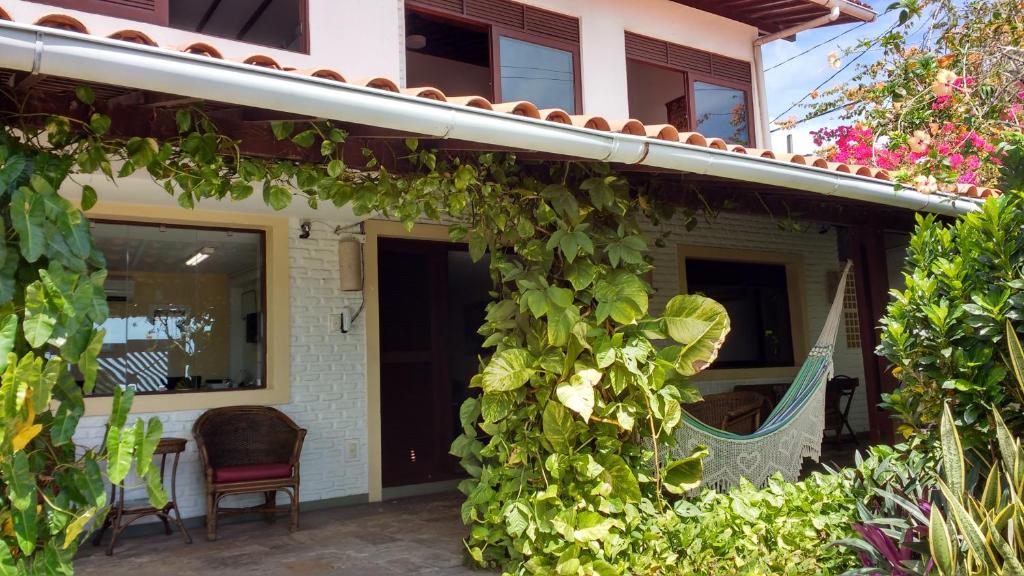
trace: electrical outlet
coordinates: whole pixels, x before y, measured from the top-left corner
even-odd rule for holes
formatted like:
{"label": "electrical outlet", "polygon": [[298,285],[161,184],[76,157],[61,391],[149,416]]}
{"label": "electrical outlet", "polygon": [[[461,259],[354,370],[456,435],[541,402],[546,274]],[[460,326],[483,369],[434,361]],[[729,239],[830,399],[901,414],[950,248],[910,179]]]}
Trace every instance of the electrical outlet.
{"label": "electrical outlet", "polygon": [[353,461],[358,460],[359,456],[359,444],[357,440],[349,440],[347,444],[346,451],[346,457],[348,461]]}

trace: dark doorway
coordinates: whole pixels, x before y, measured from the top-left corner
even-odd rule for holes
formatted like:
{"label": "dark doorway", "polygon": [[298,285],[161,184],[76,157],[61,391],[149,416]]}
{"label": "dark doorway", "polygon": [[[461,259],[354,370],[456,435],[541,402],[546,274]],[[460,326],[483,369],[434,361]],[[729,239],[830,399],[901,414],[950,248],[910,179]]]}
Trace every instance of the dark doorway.
{"label": "dark doorway", "polygon": [[382,461],[382,485],[387,488],[456,479],[463,474],[456,459],[448,454],[450,444],[460,430],[458,413],[462,402],[470,395],[469,380],[477,372],[482,339],[476,332],[483,322],[491,285],[486,262],[472,263],[464,246],[439,242],[380,239],[378,249],[380,306]]}

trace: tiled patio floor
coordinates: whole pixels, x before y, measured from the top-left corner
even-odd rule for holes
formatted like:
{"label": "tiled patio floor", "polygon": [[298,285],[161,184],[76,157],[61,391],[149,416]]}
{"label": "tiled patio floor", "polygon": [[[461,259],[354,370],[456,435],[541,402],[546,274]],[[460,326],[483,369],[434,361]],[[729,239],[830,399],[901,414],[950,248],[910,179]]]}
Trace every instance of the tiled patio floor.
{"label": "tiled patio floor", "polygon": [[83,546],[76,564],[76,576],[140,575],[153,576],[213,575],[218,576],[275,576],[279,575],[338,576],[444,576],[488,575],[463,566],[463,538],[467,532],[459,517],[460,495],[440,495],[383,503],[306,512],[302,513],[300,530],[290,535],[285,515],[272,524],[261,520],[221,525],[216,542],[207,542],[203,528],[192,529],[193,544],[187,546],[177,532],[168,537],[162,534],[122,538],[111,558],[104,555],[104,547]]}

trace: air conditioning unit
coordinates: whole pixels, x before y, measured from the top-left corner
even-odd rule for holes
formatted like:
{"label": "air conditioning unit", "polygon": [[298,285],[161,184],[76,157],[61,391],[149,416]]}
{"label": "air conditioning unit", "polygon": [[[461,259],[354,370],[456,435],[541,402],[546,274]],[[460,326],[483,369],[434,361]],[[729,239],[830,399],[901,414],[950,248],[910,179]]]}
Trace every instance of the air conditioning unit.
{"label": "air conditioning unit", "polygon": [[106,300],[109,302],[131,302],[134,294],[134,280],[127,278],[108,278],[105,283],[104,287],[106,294]]}

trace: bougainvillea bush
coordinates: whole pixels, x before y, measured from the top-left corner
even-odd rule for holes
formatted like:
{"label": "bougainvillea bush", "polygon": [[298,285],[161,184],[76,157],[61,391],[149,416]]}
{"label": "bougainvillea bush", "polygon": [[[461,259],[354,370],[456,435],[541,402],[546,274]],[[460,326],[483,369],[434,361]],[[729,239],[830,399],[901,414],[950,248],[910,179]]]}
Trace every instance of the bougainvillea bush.
{"label": "bougainvillea bush", "polygon": [[1014,142],[1024,121],[1024,51],[1024,14],[1017,0],[971,0],[963,3],[949,0],[902,0],[889,7],[900,12],[899,22],[877,38],[863,40],[848,52],[878,54],[877,60],[862,66],[852,80],[817,95],[809,117],[838,108],[843,110],[843,125],[812,132],[816,143],[829,160],[878,166],[890,170],[898,181],[926,193],[952,190],[956,184],[996,186],[1006,144]]}

